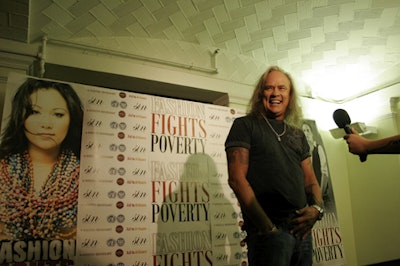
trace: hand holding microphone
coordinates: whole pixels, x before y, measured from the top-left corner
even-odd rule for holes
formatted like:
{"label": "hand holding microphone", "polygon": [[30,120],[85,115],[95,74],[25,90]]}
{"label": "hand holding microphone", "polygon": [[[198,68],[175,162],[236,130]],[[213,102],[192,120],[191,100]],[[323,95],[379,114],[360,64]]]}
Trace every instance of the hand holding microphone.
{"label": "hand holding microphone", "polygon": [[[335,122],[339,128],[343,128],[347,134],[353,134],[353,132],[351,128],[350,127],[351,122],[350,118],[348,114],[345,110],[341,109],[337,109],[333,114],[333,118]],[[365,154],[359,154],[360,160],[362,162],[366,161],[367,157],[367,154],[363,153]]]}

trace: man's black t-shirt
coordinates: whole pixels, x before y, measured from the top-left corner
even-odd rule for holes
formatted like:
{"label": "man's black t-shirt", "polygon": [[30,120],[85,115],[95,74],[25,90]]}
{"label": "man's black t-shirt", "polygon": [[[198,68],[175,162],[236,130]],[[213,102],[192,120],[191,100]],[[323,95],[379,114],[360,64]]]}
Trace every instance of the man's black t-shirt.
{"label": "man's black t-shirt", "polygon": [[[242,147],[249,150],[249,166],[247,175],[247,179],[254,191],[257,199],[272,221],[278,225],[287,221],[287,219],[294,215],[295,211],[306,206],[307,202],[304,185],[304,177],[300,162],[310,156],[309,147],[303,131],[286,125],[286,131],[284,135],[280,137],[280,142],[263,117],[247,116],[235,119],[229,133],[225,143],[225,148],[236,147]],[[276,132],[280,133],[284,131],[284,121],[269,120]],[[247,228],[254,226],[250,220],[245,216],[245,224]]]}

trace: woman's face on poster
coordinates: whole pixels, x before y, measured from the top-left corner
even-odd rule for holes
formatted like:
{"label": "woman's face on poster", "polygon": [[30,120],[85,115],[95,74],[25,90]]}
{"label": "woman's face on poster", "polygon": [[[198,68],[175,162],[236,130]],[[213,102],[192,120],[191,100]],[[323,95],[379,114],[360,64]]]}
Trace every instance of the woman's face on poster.
{"label": "woman's face on poster", "polygon": [[67,135],[70,122],[70,115],[66,101],[60,93],[55,89],[49,89],[40,89],[30,95],[30,100],[32,109],[24,124],[25,130],[25,134],[29,142],[29,146],[44,150],[58,149]]}
{"label": "woman's face on poster", "polygon": [[303,124],[302,127],[302,129],[310,145],[312,145],[314,140],[313,135],[313,133],[311,127],[307,124]]}

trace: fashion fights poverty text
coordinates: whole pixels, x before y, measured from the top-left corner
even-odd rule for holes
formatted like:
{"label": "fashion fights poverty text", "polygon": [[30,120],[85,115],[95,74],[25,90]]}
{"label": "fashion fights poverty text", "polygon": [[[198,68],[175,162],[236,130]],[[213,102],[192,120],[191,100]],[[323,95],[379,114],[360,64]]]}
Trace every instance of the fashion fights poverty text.
{"label": "fashion fights poverty text", "polygon": [[182,158],[187,158],[191,155],[205,152],[207,134],[206,127],[205,106],[197,104],[161,98],[153,98],[151,120],[151,152],[161,154],[160,160],[151,160],[152,198],[152,223],[157,223],[159,229],[153,236],[154,251],[153,258],[153,265],[199,265],[212,265],[211,238],[209,212],[210,204],[210,194],[208,180],[201,170],[196,162],[166,160],[162,157],[172,157],[182,155]]}

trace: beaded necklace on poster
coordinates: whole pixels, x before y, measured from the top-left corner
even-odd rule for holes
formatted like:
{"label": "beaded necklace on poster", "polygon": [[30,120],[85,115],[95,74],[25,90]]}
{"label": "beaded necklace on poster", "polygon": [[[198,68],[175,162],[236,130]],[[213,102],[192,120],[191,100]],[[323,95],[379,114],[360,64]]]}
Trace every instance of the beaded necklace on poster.
{"label": "beaded necklace on poster", "polygon": [[15,239],[44,239],[67,238],[74,234],[76,230],[76,217],[78,194],[79,164],[79,159],[74,155],[72,151],[66,151],[61,153],[57,161],[54,165],[43,186],[41,191],[37,192],[34,189],[33,165],[28,152],[21,154],[14,154],[1,161],[0,170],[0,221],[4,224],[3,231],[8,237]]}

